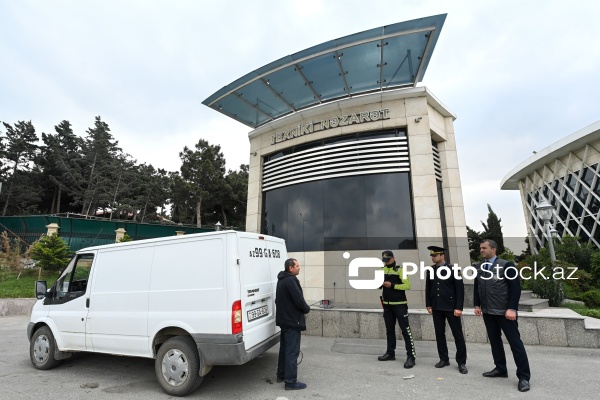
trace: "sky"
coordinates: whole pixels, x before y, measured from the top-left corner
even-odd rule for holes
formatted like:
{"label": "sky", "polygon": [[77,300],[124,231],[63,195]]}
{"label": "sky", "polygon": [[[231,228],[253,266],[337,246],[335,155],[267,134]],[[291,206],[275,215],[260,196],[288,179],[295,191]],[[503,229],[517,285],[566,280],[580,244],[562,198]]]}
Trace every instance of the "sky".
{"label": "sky", "polygon": [[454,121],[467,225],[482,231],[481,220],[486,220],[488,203],[501,219],[505,237],[526,237],[523,209],[518,191],[501,191],[500,182],[509,172],[532,155],[564,137],[600,119],[600,3],[593,1],[512,0],[492,1],[375,0],[365,1],[350,0],[160,1],[150,0],[54,1],[0,0],[0,122],[32,121],[37,133],[54,133],[54,126],[64,120],[70,121],[76,134],[84,136],[98,115],[107,123],[122,149],[138,161],[175,172],[180,166],[179,152],[203,139],[222,148],[229,170],[249,162],[249,128],[201,104],[211,94],[249,72],[275,60],[329,40],[389,24],[439,14],[448,14],[421,86],[425,86],[458,118]]}

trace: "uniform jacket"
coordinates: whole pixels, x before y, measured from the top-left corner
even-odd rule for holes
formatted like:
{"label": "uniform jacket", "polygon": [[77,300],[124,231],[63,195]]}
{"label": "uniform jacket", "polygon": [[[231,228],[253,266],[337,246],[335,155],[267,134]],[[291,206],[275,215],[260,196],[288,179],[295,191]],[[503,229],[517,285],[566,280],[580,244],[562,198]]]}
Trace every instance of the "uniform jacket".
{"label": "uniform jacket", "polygon": [[[474,305],[481,308],[483,313],[498,315],[504,315],[507,310],[510,309],[517,311],[521,293],[520,282],[518,278],[518,273],[513,263],[503,259],[496,258],[493,263],[492,270],[488,271],[483,268],[485,263],[474,264],[477,269],[477,276],[474,283]],[[511,266],[512,268],[506,273]]]}
{"label": "uniform jacket", "polygon": [[[426,276],[426,307],[432,307],[433,310],[446,311],[463,310],[464,298],[464,284],[462,279],[455,279],[453,273],[446,279],[441,279],[436,276],[434,272],[432,279],[428,273]],[[437,271],[437,266],[433,264],[434,271]],[[446,267],[450,268],[446,263]]]}
{"label": "uniform jacket", "polygon": [[281,271],[278,275],[278,279],[276,291],[276,325],[282,328],[287,328],[302,331],[306,330],[305,314],[309,313],[310,309],[309,305],[305,302],[302,289],[299,281],[294,275],[287,271]]}
{"label": "uniform jacket", "polygon": [[389,288],[383,287],[382,296],[383,303],[392,305],[399,304],[407,304],[407,299],[405,291],[410,289],[410,280],[408,276],[403,280],[401,276],[403,270],[401,266],[397,266],[394,262],[394,265],[387,266],[386,264],[383,268],[384,274],[384,281],[388,281],[393,285]]}

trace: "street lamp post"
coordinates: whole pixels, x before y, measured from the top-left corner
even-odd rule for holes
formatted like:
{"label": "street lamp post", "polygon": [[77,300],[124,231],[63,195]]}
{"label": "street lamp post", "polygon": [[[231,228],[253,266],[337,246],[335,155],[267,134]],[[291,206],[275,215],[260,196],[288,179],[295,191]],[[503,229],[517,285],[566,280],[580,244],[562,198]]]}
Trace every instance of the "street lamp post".
{"label": "street lamp post", "polygon": [[536,208],[538,214],[544,223],[544,234],[547,238],[549,249],[551,259],[553,263],[556,261],[556,257],[554,247],[553,238],[550,221],[551,221],[553,215],[553,211],[554,207],[545,200],[542,200]]}

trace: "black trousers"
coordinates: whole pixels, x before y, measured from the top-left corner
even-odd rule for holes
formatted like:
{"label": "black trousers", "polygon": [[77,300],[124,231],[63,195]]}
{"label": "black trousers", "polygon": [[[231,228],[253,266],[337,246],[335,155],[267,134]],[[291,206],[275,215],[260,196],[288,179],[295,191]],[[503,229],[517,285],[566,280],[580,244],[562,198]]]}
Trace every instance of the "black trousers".
{"label": "black trousers", "polygon": [[440,360],[449,361],[448,349],[445,332],[446,328],[446,320],[447,320],[455,340],[456,350],[456,362],[459,364],[466,364],[467,354],[466,346],[461,323],[461,318],[454,316],[454,311],[447,311],[433,310],[432,314],[436,338],[437,348]]}
{"label": "black trousers", "polygon": [[516,375],[520,379],[530,380],[530,369],[527,354],[519,333],[517,320],[509,320],[503,315],[495,315],[483,313],[483,317],[491,347],[494,363],[497,370],[503,373],[507,373],[506,357],[501,336],[503,332],[510,346],[517,369]]}
{"label": "black trousers", "polygon": [[297,361],[300,351],[301,331],[287,328],[281,328],[280,339],[280,347],[279,351],[277,372],[276,373],[278,378],[284,378],[286,384],[291,384],[297,381]]}
{"label": "black trousers", "polygon": [[408,313],[408,308],[406,304],[396,305],[383,304],[383,315],[386,327],[387,347],[386,353],[395,356],[396,343],[395,326],[397,320],[404,339],[407,355],[408,357],[415,358],[415,349],[412,335],[409,324]]}

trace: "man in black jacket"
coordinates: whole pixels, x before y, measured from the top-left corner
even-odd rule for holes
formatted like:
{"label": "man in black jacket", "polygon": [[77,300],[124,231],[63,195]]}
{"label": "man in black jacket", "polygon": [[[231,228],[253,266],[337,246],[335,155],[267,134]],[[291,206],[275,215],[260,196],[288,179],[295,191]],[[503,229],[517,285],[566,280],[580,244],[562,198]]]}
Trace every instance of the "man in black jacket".
{"label": "man in black jacket", "polygon": [[456,348],[456,360],[460,374],[467,374],[466,362],[467,354],[465,341],[462,329],[461,318],[464,300],[464,284],[462,279],[456,279],[445,259],[445,248],[434,246],[428,246],[433,263],[434,273],[426,275],[426,306],[428,313],[433,314],[433,319],[438,353],[440,360],[434,367],[441,368],[450,365],[445,333],[447,320],[455,340]]}
{"label": "man in black jacket", "polygon": [[497,377],[508,378],[505,352],[501,336],[503,332],[510,345],[517,368],[518,390],[524,392],[529,390],[530,371],[527,354],[520,336],[517,319],[518,304],[521,292],[520,284],[517,271],[512,262],[496,257],[497,245],[494,240],[484,240],[480,245],[480,253],[484,260],[483,262],[475,265],[478,273],[474,285],[474,296],[475,314],[483,317],[491,347],[495,368],[488,372],[483,373],[483,377]]}
{"label": "man in black jacket", "polygon": [[284,265],[285,269],[278,274],[278,280],[276,292],[276,325],[281,328],[280,339],[280,346],[277,373],[277,382],[281,382],[285,381],[285,390],[299,390],[308,387],[305,383],[297,381],[297,361],[300,350],[301,332],[306,330],[305,314],[309,313],[310,309],[309,305],[305,302],[301,286],[299,281],[296,276],[300,273],[300,267],[297,260],[289,258],[285,261]]}

